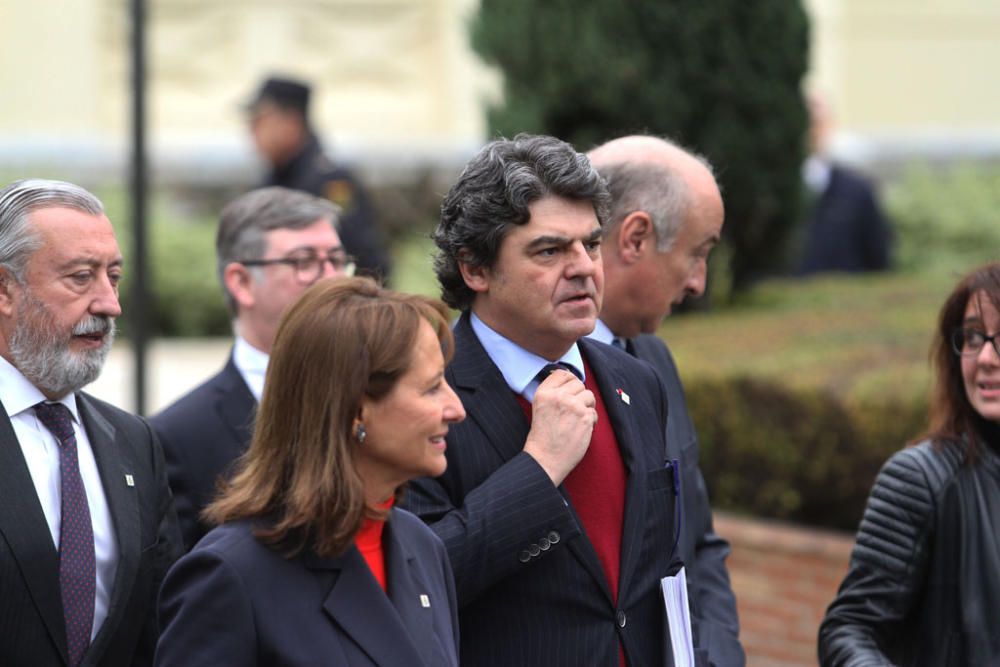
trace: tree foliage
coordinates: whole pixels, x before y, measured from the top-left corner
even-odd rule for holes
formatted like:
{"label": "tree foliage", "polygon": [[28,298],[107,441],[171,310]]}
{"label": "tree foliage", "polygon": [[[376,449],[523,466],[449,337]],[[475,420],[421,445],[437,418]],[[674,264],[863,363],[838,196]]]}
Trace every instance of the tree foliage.
{"label": "tree foliage", "polygon": [[807,64],[808,22],[798,0],[484,0],[472,25],[472,45],[488,63],[498,66],[505,78],[504,104],[489,111],[490,130],[508,137],[519,132],[547,133],[565,139],[583,151],[607,139],[631,133],[648,133],[667,136],[707,156],[715,166],[727,208],[725,235],[730,247],[731,287],[738,290],[780,267],[785,255],[785,243],[798,218],[801,164],[808,121],[799,86]]}

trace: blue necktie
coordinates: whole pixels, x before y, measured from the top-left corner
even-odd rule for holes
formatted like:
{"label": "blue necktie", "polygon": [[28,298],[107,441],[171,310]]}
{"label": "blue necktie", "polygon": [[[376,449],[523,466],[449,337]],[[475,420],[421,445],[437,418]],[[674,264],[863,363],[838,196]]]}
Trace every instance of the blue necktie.
{"label": "blue necktie", "polygon": [[60,585],[70,665],[74,667],[79,664],[90,643],[95,605],[96,571],[93,529],[85,490],[79,468],[77,446],[69,409],[61,403],[40,403],[34,406],[35,412],[41,422],[56,438],[59,444],[61,488],[60,564],[59,569]]}

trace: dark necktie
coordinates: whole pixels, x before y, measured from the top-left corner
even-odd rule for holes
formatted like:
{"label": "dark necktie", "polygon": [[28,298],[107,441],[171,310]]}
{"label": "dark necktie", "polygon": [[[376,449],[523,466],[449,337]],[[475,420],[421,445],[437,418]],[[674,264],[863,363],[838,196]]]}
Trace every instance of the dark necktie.
{"label": "dark necktie", "polygon": [[625,351],[634,356],[634,352],[632,343],[630,339],[619,337],[617,336],[612,339],[612,346],[616,347]]}
{"label": "dark necktie", "polygon": [[65,405],[58,403],[40,403],[34,406],[35,412],[41,422],[56,438],[59,444],[61,488],[60,567],[60,586],[67,638],[70,666],[78,665],[90,643],[95,603],[96,571],[93,530],[86,493],[79,470],[77,446],[70,412]]}
{"label": "dark necktie", "polygon": [[579,379],[583,381],[581,374],[576,368],[569,364],[564,362],[557,362],[546,364],[536,376],[540,383],[543,381],[555,370],[564,370],[570,372]]}

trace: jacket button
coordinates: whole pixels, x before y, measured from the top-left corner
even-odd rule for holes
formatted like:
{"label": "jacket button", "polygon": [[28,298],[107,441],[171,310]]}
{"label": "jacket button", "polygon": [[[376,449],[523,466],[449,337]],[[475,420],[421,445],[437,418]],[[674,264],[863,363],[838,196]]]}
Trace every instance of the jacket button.
{"label": "jacket button", "polygon": [[555,531],[551,531],[548,535],[548,539],[552,545],[559,543],[560,539],[559,533]]}
{"label": "jacket button", "polygon": [[526,563],[532,558],[527,550],[522,550],[519,554],[519,562]]}
{"label": "jacket button", "polygon": [[542,551],[546,551],[550,549],[551,543],[549,539],[544,537],[539,540],[538,545]]}
{"label": "jacket button", "polygon": [[532,544],[528,547],[528,551],[531,557],[535,557],[539,555],[541,551],[539,546],[536,544]]}
{"label": "jacket button", "polygon": [[618,610],[616,614],[616,619],[617,623],[620,628],[624,628],[626,626],[627,620],[625,612],[622,610]]}

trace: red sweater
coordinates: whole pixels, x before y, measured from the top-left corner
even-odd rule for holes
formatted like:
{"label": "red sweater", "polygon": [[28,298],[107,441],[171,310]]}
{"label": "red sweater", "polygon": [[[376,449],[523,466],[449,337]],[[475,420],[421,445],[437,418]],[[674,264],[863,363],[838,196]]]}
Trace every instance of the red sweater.
{"label": "red sweater", "polygon": [[[612,426],[591,368],[584,361],[586,380],[584,384],[595,395],[598,417],[587,452],[563,483],[586,534],[593,546],[601,563],[608,582],[613,600],[617,601],[620,563],[621,543],[627,474]],[[516,395],[530,422],[532,414],[531,405],[522,396]]]}
{"label": "red sweater", "polygon": [[[360,529],[355,537],[355,544],[361,553],[373,575],[385,592],[387,588],[384,555],[382,544],[382,535],[385,522],[380,520],[374,520],[366,517]],[[394,501],[391,498],[379,508],[389,510],[392,506]]]}

